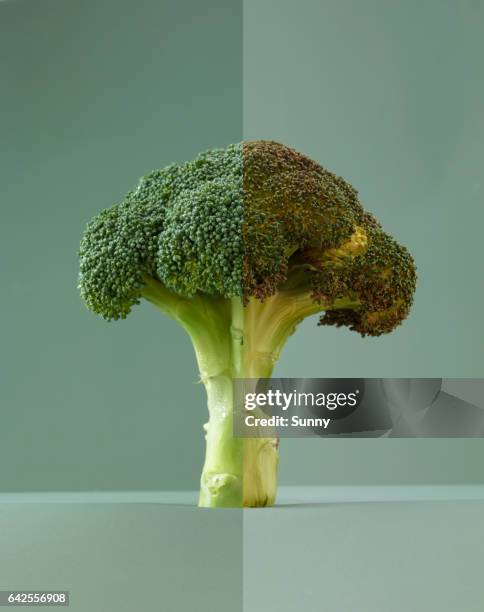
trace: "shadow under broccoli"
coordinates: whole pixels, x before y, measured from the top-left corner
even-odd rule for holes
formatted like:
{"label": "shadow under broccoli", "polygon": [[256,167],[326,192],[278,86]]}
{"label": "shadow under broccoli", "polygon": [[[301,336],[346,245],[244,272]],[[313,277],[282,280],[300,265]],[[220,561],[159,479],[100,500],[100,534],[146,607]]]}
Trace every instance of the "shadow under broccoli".
{"label": "shadow under broccoli", "polygon": [[266,506],[274,503],[277,485],[278,440],[271,438],[242,439],[233,437],[233,381],[237,378],[269,378],[285,343],[302,319],[321,312],[320,325],[347,326],[363,335],[377,336],[391,331],[408,316],[417,280],[411,254],[383,231],[374,217],[363,210],[354,187],[297,151],[272,141],[252,141],[208,151],[188,163],[171,165],[146,175],[123,202],[98,214],[87,226],[80,248],[80,292],[88,308],[108,320],[124,319],[142,297],[179,323],[191,338],[208,398],[209,421],[206,425],[206,457],[201,479],[200,505],[208,507]]}

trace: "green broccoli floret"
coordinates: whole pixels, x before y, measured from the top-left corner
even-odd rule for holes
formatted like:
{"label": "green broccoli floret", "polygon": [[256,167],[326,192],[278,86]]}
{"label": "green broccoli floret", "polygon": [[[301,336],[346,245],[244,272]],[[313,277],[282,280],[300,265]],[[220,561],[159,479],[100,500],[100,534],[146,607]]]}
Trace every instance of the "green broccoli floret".
{"label": "green broccoli floret", "polygon": [[294,150],[274,142],[254,141],[205,152],[190,162],[157,170],[142,178],[137,188],[119,204],[102,212],[89,223],[80,246],[80,290],[87,307],[110,321],[126,317],[142,297],[178,322],[188,333],[194,345],[201,379],[207,389],[209,420],[205,426],[207,449],[201,481],[200,505],[212,507],[271,505],[276,497],[278,446],[276,439],[240,439],[233,436],[233,379],[269,377],[284,345],[300,321],[321,312],[320,325],[345,325],[363,335],[377,336],[391,331],[408,315],[412,302],[416,279],[413,261],[407,250],[383,232],[377,220],[363,210],[355,190],[343,180]]}

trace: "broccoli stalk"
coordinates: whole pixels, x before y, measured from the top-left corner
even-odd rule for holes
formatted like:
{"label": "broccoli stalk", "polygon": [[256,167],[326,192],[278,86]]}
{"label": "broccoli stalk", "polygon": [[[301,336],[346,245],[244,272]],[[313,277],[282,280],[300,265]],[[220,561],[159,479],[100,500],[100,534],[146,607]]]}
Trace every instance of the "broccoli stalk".
{"label": "broccoli stalk", "polygon": [[[174,295],[156,280],[146,277],[142,296],[183,327],[192,341],[197,360],[201,380],[206,389],[209,420],[204,426],[206,437],[206,456],[201,478],[199,505],[205,507],[269,506],[275,501],[277,486],[278,440],[264,438],[244,439],[233,437],[234,398],[234,380],[238,378],[270,378],[281,348],[294,325],[293,316],[281,317],[281,312],[252,300],[247,306],[239,297],[229,299],[197,296],[189,299]],[[260,341],[254,341],[263,318],[258,316],[263,310],[279,318],[279,329],[273,334],[266,332],[260,335]]]}
{"label": "broccoli stalk", "polygon": [[238,377],[244,377],[243,312],[244,306],[239,298],[226,299],[199,295],[192,298],[184,298],[170,292],[159,282],[147,277],[142,296],[173,319],[184,328],[192,342],[197,360],[201,380],[206,389],[209,420],[204,426],[206,437],[206,457],[201,479],[200,506],[209,507],[241,507],[243,499],[244,440],[233,437],[233,405],[234,401],[233,380]]}
{"label": "broccoli stalk", "polygon": [[202,381],[207,391],[209,419],[206,425],[206,455],[201,480],[199,506],[212,507],[266,506],[274,503],[277,485],[278,440],[274,438],[237,438],[233,436],[235,379],[269,378],[289,336],[304,318],[321,312],[320,325],[345,325],[363,335],[377,336],[391,331],[406,318],[412,303],[416,277],[412,259],[407,250],[382,231],[378,222],[360,206],[356,191],[346,182],[292,149],[273,142],[256,141],[210,151],[183,165],[173,165],[145,176],[123,202],[98,214],[88,225],[80,247],[80,292],[88,308],[109,320],[124,319],[141,299],[147,300],[183,327],[192,341]]}

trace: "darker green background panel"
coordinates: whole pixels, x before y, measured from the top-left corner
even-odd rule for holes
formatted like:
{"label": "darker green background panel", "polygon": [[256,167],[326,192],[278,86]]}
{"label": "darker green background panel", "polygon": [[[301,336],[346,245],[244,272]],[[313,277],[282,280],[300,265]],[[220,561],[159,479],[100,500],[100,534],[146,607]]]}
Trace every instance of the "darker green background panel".
{"label": "darker green background panel", "polygon": [[0,507],[0,520],[3,527],[0,533],[0,590],[27,589],[32,592],[51,589],[70,591],[69,612],[157,612],[161,611],[178,612],[243,612],[242,566],[243,562],[243,510],[205,511],[193,506],[156,503],[136,503],[97,503],[87,494],[84,503],[70,503],[67,496],[61,504],[33,500],[29,503],[3,503]]}
{"label": "darker green background panel", "polygon": [[96,212],[119,201],[137,183],[138,177],[155,168],[194,157],[199,151],[242,140],[242,8],[240,0],[136,0],[27,0],[0,3],[0,196],[1,208],[0,239],[0,490],[133,489],[197,489],[204,448],[202,425],[206,418],[205,397],[190,344],[181,329],[145,303],[124,322],[108,324],[85,309],[77,292],[77,249],[85,224]]}

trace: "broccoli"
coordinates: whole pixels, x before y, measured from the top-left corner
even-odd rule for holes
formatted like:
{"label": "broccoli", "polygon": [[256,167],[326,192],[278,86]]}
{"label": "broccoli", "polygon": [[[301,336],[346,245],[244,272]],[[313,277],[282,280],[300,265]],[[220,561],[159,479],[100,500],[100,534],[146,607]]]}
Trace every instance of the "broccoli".
{"label": "broccoli", "polygon": [[80,246],[79,288],[86,307],[108,320],[124,319],[143,297],[183,327],[193,343],[201,379],[207,390],[209,418],[206,430],[206,455],[201,480],[199,505],[206,507],[266,506],[275,503],[279,440],[270,438],[241,439],[233,436],[233,385],[236,378],[269,378],[289,336],[303,319],[320,312],[320,325],[346,326],[364,336],[377,336],[392,331],[409,314],[416,282],[415,266],[409,252],[384,232],[375,218],[361,208],[356,189],[312,160],[289,147],[271,141],[250,141],[204,152],[193,161],[151,172],[140,180],[139,184],[121,203],[101,212],[88,224]]}

